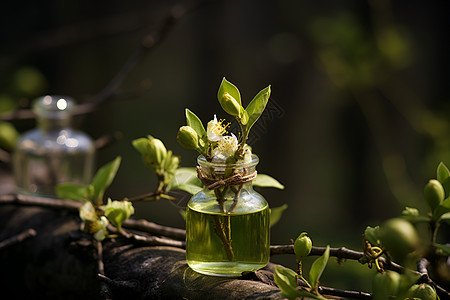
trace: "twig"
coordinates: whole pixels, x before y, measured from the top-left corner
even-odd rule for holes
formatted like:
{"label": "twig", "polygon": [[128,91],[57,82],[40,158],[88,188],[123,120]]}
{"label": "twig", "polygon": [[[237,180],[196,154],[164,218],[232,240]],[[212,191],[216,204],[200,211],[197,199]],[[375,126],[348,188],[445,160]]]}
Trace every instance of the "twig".
{"label": "twig", "polygon": [[14,245],[20,243],[29,238],[33,237],[37,235],[36,231],[34,229],[30,228],[23,232],[14,236],[8,238],[0,242],[0,250]]}
{"label": "twig", "polygon": [[[98,276],[105,276],[104,266],[103,257],[103,247],[101,241],[94,241],[94,244],[97,250],[97,260]],[[110,296],[110,290],[108,284],[104,281],[103,280],[100,284],[100,288],[102,296],[106,299],[110,299],[109,294]]]}
{"label": "twig", "polygon": [[[8,194],[6,195],[0,195],[0,205],[13,205],[36,206],[57,209],[66,209],[70,211],[78,213],[79,208],[84,204],[81,202],[70,200],[65,200],[54,198],[37,197],[21,195]],[[186,236],[186,231],[182,229],[160,225],[143,219],[139,220],[129,219],[124,222],[122,226],[126,228],[140,230],[151,234],[163,236],[178,240],[184,240]]]}
{"label": "twig", "polygon": [[102,243],[99,241],[95,241],[95,245],[97,250],[97,257],[98,273],[103,275],[105,274],[104,270],[103,255],[103,250]]}
{"label": "twig", "polygon": [[130,235],[130,239],[131,239],[139,243],[152,246],[168,246],[185,249],[185,242],[183,241],[179,241],[161,237],[153,236],[146,236],[133,233]]}
{"label": "twig", "polygon": [[429,276],[427,268],[428,267],[430,263],[426,258],[421,258],[417,263],[417,270],[420,275],[421,273],[421,279],[420,277],[419,282],[426,283],[431,285],[434,286],[437,292],[440,296],[441,297],[446,296],[445,300],[446,299],[450,299],[450,292],[449,292],[440,286],[435,283]]}
{"label": "twig", "polygon": [[172,227],[163,226],[143,219],[137,220],[132,219],[128,219],[121,225],[129,229],[133,229],[143,231],[151,234],[163,236],[178,240],[184,241],[186,237],[186,230]]}
{"label": "twig", "polygon": [[365,292],[356,291],[348,290],[344,290],[327,287],[319,286],[318,291],[319,289],[319,293],[326,295],[342,297],[350,298],[355,299],[371,299],[373,298],[372,294]]}
{"label": "twig", "polygon": [[[336,257],[341,259],[345,259],[358,260],[366,255],[362,252],[361,252],[345,248],[346,247],[341,247],[337,248],[330,248],[330,256]],[[270,248],[270,255],[290,254],[294,254],[294,245],[271,245]],[[396,271],[396,272],[403,273],[405,269],[401,266],[393,262],[380,257],[379,260],[384,266],[385,268]],[[326,248],[313,246],[309,255],[314,256],[319,256],[323,254]]]}
{"label": "twig", "polygon": [[111,134],[105,135],[99,138],[94,141],[94,145],[96,149],[101,149],[105,147],[122,138],[122,133],[118,131],[115,132]]}
{"label": "twig", "polygon": [[[364,253],[348,249],[344,247],[338,248],[330,248],[330,256],[335,256],[339,258],[350,259],[357,260],[364,256]],[[290,254],[294,254],[294,245],[272,245],[270,248],[270,255]],[[319,247],[313,246],[311,250],[310,255],[322,255],[326,249],[325,247]]]}
{"label": "twig", "polygon": [[16,204],[30,206],[38,206],[47,208],[62,209],[67,209],[71,211],[77,211],[84,204],[81,202],[70,200],[63,200],[55,198],[40,197],[36,197],[32,196],[7,194],[8,195],[0,195],[0,204],[6,205],[7,204]]}
{"label": "twig", "polygon": [[165,191],[155,191],[144,194],[127,198],[125,199],[131,202],[135,202],[145,200],[150,198],[153,197],[161,195]]}

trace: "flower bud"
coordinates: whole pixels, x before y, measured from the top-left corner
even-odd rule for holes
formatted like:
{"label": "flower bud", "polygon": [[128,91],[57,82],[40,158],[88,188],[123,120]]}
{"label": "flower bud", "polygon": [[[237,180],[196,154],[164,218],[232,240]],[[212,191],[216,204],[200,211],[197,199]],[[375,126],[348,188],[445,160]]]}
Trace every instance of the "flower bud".
{"label": "flower bud", "polygon": [[188,126],[181,126],[179,130],[177,136],[177,141],[184,147],[188,149],[197,149],[198,147],[198,136],[194,129],[192,127]]}
{"label": "flower bud", "polygon": [[105,215],[108,219],[112,225],[120,229],[123,222],[129,218],[134,212],[134,208],[131,202],[127,201],[112,201],[109,198],[107,205],[101,206],[104,211]]}
{"label": "flower bud", "polygon": [[148,156],[147,158],[150,164],[156,167],[158,167],[164,159],[166,155],[167,151],[167,150],[162,141],[158,139],[151,137],[149,137],[150,141],[149,146],[149,151]]}
{"label": "flower bud", "polygon": [[430,207],[432,211],[444,200],[445,194],[442,184],[437,180],[435,179],[431,179],[426,185],[424,189],[424,195],[425,199]]}
{"label": "flower bud", "polygon": [[308,256],[311,251],[312,247],[312,242],[310,238],[308,237],[306,232],[304,232],[299,235],[295,241],[294,246],[294,252],[296,256],[297,260],[297,262],[300,262],[304,257]]}
{"label": "flower bud", "polygon": [[231,115],[236,117],[240,117],[241,113],[241,106],[236,99],[229,94],[230,93],[225,92],[219,100],[220,103],[225,112],[226,112]]}
{"label": "flower bud", "polygon": [[170,149],[167,153],[167,155],[164,164],[164,168],[166,172],[174,172],[176,168],[177,169],[179,165],[180,159],[178,156],[173,155],[171,150]]}
{"label": "flower bud", "polygon": [[437,299],[437,295],[435,289],[431,286],[427,284],[423,283],[421,284],[416,284],[411,287],[408,291],[408,295],[406,295],[410,298],[426,300],[433,300]]}

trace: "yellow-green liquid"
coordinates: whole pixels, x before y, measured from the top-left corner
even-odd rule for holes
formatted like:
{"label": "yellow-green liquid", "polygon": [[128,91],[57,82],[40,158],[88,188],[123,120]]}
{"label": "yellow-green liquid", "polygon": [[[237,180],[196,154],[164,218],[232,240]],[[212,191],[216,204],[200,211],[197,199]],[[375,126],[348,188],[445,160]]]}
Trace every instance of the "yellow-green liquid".
{"label": "yellow-green liquid", "polygon": [[249,213],[245,213],[233,212],[229,214],[204,212],[192,209],[188,204],[186,215],[187,224],[186,231],[186,250],[187,262],[190,267],[197,272],[209,275],[228,276],[232,277],[239,276],[244,272],[249,271],[255,271],[265,266],[269,261],[270,234],[269,229],[269,207],[267,206],[260,210]]}

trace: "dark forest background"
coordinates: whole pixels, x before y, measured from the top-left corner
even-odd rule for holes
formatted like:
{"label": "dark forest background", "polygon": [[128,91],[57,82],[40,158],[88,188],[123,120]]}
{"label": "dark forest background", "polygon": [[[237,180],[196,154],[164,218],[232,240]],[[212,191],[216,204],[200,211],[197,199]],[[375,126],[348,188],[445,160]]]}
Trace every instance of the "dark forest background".
{"label": "dark forest background", "polygon": [[[27,108],[30,100],[43,94],[62,94],[74,97],[78,103],[84,103],[100,92],[139,48],[149,34],[158,30],[168,15],[189,12],[177,21],[165,39],[143,57],[131,71],[113,98],[94,112],[75,117],[75,125],[95,138],[120,131],[122,138],[98,152],[97,167],[121,155],[123,159],[117,176],[107,195],[115,200],[149,192],[156,186],[156,178],[142,163],[139,153],[130,145],[132,140],[150,134],[162,140],[168,148],[182,157],[182,166],[195,166],[196,153],[183,149],[176,141],[177,129],[185,124],[184,110],[187,106],[206,123],[217,113],[219,117],[225,117],[216,98],[217,90],[223,77],[238,85],[245,105],[263,88],[271,83],[272,91],[268,111],[257,124],[251,139],[252,150],[260,157],[259,172],[269,174],[284,184],[285,190],[259,190],[273,207],[289,205],[281,220],[272,230],[272,244],[285,244],[303,231],[308,231],[315,245],[345,246],[360,250],[362,233],[367,225],[375,226],[387,218],[399,215],[405,205],[427,210],[422,195],[426,180],[436,177],[435,170],[440,160],[450,166],[450,121],[449,83],[450,67],[449,1],[443,1],[332,0],[310,1],[205,1],[199,6],[194,1],[9,1],[2,4],[0,23],[0,112],[6,112],[19,108]],[[374,272],[351,262],[340,266],[331,261],[322,281],[338,288],[371,287],[365,276]],[[178,211],[186,199],[178,202],[165,200],[137,205],[136,217],[171,226],[184,227],[184,222]],[[33,127],[34,119],[10,121],[20,133]],[[293,258],[276,258],[276,262],[288,265],[294,263]]]}

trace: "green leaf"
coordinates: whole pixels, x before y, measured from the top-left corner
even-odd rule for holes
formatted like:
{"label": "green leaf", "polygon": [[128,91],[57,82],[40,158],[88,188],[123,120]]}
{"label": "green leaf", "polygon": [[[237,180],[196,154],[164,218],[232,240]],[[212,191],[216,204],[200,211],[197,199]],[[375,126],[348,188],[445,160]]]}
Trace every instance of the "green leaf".
{"label": "green leaf", "polygon": [[172,189],[173,190],[181,190],[189,193],[193,195],[194,195],[201,191],[203,188],[196,185],[185,183],[186,184],[181,184],[173,186]]}
{"label": "green leaf", "polygon": [[441,221],[445,221],[446,222],[450,225],[450,212],[446,212],[448,213],[444,213],[443,216],[442,214],[439,220]]}
{"label": "green leaf", "polygon": [[269,84],[269,86],[259,92],[253,99],[249,104],[246,109],[245,109],[248,115],[248,121],[246,125],[245,126],[247,132],[249,132],[250,128],[252,127],[262,114],[268,102],[270,96],[271,90]]}
{"label": "green leaf", "polygon": [[201,120],[196,116],[193,112],[186,108],[185,112],[187,125],[194,129],[200,139],[206,135],[206,131]]}
{"label": "green leaf", "polygon": [[149,150],[149,139],[147,138],[139,138],[132,141],[132,143],[133,147],[144,156]]}
{"label": "green leaf", "polygon": [[283,214],[284,210],[286,210],[288,206],[289,205],[285,204],[279,207],[273,208],[270,209],[270,227],[271,227],[277,223],[281,218],[282,214]]}
{"label": "green leaf", "polygon": [[446,179],[450,177],[450,172],[449,170],[443,162],[440,162],[437,168],[437,179],[442,185]]}
{"label": "green leaf", "polygon": [[303,297],[316,299],[321,300],[327,300],[323,296],[311,293],[305,290],[299,290],[297,287],[297,274],[291,269],[278,266],[275,266],[274,278],[275,282],[280,289],[284,297],[291,299],[295,299]]}
{"label": "green leaf", "polygon": [[253,184],[254,186],[263,187],[271,187],[279,189],[284,189],[284,186],[278,181],[272,177],[268,175],[264,174],[257,174],[257,177],[253,180]]}
{"label": "green leaf", "polygon": [[444,189],[445,195],[445,196],[443,197],[448,198],[450,194],[450,177],[446,178],[442,183],[442,185]]}
{"label": "green leaf", "polygon": [[93,178],[92,185],[94,189],[94,193],[91,200],[98,204],[102,202],[105,190],[109,187],[115,177],[121,162],[121,157],[119,156],[112,161],[106,164],[99,169]]}
{"label": "green leaf", "polygon": [[369,241],[372,246],[381,246],[380,231],[380,227],[378,226],[374,227],[367,226],[364,232],[364,238],[368,241]]}
{"label": "green leaf", "polygon": [[151,150],[150,149],[150,142],[149,138],[139,138],[132,141],[132,143],[133,147],[140,153],[145,164],[149,167],[151,167],[151,164],[150,159],[148,156]]}
{"label": "green leaf", "polygon": [[86,187],[78,185],[79,184],[69,183],[64,183],[56,186],[56,193],[59,199],[67,199],[86,202],[84,201],[89,201],[88,192]]}
{"label": "green leaf", "polygon": [[239,91],[237,87],[230,82],[225,79],[225,77],[224,77],[219,88],[217,96],[220,103],[220,99],[222,98],[223,94],[227,92],[228,93],[241,105],[241,96]]}
{"label": "green leaf", "polygon": [[317,289],[320,278],[327,264],[329,257],[330,247],[328,244],[323,255],[315,260],[312,265],[309,274],[309,280],[313,290]]}
{"label": "green leaf", "polygon": [[433,215],[432,213],[433,220],[438,220],[445,214],[450,212],[450,197],[448,198],[447,198],[438,206],[433,210]]}
{"label": "green leaf", "polygon": [[179,168],[176,169],[173,177],[169,182],[167,186],[168,191],[171,190],[182,190],[187,192],[193,195],[197,193],[203,189],[202,182],[198,179],[196,169],[194,168]]}
{"label": "green leaf", "polygon": [[197,186],[197,187],[202,188],[202,184],[200,180],[198,179],[196,169],[194,168],[179,168],[174,171],[174,175],[168,183],[167,185],[167,189],[170,190],[177,189],[174,187],[177,187],[181,185],[186,184]]}
{"label": "green leaf", "polygon": [[450,256],[450,246],[440,244],[436,243],[432,244],[437,248],[441,250],[444,254],[445,255]]}
{"label": "green leaf", "polygon": [[288,268],[284,268],[279,266],[275,266],[274,278],[275,282],[282,292],[285,297],[289,299],[295,299],[297,296],[297,274],[292,270]]}

